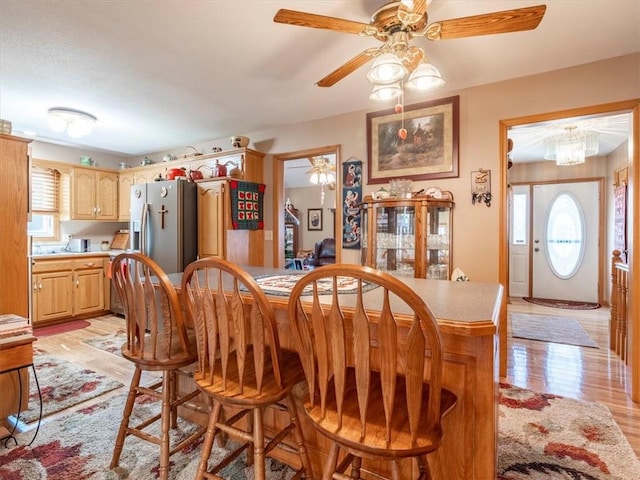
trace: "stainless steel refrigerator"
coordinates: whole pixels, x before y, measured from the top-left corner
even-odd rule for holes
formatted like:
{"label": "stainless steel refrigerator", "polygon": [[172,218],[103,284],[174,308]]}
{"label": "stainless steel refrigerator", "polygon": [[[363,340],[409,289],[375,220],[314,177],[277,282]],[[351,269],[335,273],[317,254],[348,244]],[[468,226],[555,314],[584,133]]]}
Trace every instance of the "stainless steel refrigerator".
{"label": "stainless steel refrigerator", "polygon": [[187,265],[197,258],[197,193],[196,184],[182,180],[174,180],[135,185],[131,186],[131,205],[130,238],[132,250],[139,251],[155,260],[166,273],[182,272]]}

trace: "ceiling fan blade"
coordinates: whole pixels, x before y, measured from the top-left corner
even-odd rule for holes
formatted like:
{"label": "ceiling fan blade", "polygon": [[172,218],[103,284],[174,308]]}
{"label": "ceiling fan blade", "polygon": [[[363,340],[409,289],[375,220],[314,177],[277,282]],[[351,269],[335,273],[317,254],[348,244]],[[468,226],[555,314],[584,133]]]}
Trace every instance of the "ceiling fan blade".
{"label": "ceiling fan blade", "polygon": [[503,11],[436,22],[428,26],[426,36],[431,40],[450,39],[522,31],[535,29],[542,19],[546,10],[546,5],[539,5],[530,7]]}
{"label": "ceiling fan blade", "polygon": [[276,14],[274,18],[274,22],[294,25],[322,29],[338,31],[348,33],[372,35],[377,32],[377,29],[369,24],[360,22],[308,13],[284,9],[280,9]]}
{"label": "ceiling fan blade", "polygon": [[418,23],[426,13],[427,9],[427,4],[426,0],[415,0],[411,1],[403,1],[399,2],[397,14],[398,19],[405,25],[412,25]]}
{"label": "ceiling fan blade", "polygon": [[377,54],[379,48],[371,48],[362,52],[317,82],[316,86],[325,87],[330,87],[360,67],[366,64]]}

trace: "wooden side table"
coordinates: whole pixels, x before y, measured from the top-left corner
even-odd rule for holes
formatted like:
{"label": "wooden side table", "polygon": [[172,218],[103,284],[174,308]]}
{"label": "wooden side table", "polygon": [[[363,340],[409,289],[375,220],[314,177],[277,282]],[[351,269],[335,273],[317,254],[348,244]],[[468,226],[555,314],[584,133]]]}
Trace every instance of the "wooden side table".
{"label": "wooden side table", "polygon": [[[40,406],[38,421],[36,429],[32,439],[29,444],[30,446],[36,437],[40,427],[42,416],[42,396],[33,360],[33,342],[38,339],[31,334],[26,334],[17,336],[0,339],[0,375],[6,373],[17,372],[21,369],[31,367],[33,372],[39,396]],[[4,439],[6,448],[12,438],[17,445],[15,433],[20,417],[23,400],[23,394],[22,377],[18,372],[19,388],[19,392],[18,411],[16,415],[16,421],[11,431],[8,431],[5,427],[0,427],[0,441]]]}

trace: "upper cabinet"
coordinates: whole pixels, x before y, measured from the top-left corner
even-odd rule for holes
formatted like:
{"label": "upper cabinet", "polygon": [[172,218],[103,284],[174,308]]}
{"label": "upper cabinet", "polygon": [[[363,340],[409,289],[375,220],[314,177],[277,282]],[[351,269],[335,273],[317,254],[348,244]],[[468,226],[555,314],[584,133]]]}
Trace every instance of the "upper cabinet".
{"label": "upper cabinet", "polygon": [[99,220],[118,221],[118,186],[119,180],[117,172],[102,170],[91,168],[74,167],[72,171],[71,196],[72,203],[71,214],[71,220]]}
{"label": "upper cabinet", "polygon": [[118,205],[118,221],[130,221],[131,192],[131,187],[134,183],[134,173],[126,170],[119,171],[119,175],[118,198],[119,196]]}
{"label": "upper cabinet", "polygon": [[438,192],[438,198],[431,196],[423,196],[406,199],[387,199],[375,200],[370,196],[365,197],[363,204],[363,264],[401,276],[436,279],[449,279],[451,275],[452,255],[452,222],[453,196],[448,192]]}

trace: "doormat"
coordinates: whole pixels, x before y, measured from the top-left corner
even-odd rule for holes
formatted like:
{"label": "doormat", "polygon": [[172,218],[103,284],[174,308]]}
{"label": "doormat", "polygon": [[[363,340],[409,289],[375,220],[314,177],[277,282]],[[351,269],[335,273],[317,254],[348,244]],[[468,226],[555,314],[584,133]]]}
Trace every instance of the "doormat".
{"label": "doormat", "polygon": [[584,310],[597,309],[601,307],[601,304],[597,303],[563,300],[549,299],[533,297],[521,297],[526,301],[538,305],[556,308],[578,310]]}
{"label": "doormat", "polygon": [[34,328],[33,331],[34,336],[39,337],[44,337],[58,334],[65,333],[84,328],[91,325],[89,321],[83,320],[76,320],[52,325]]}
{"label": "doormat", "polygon": [[547,342],[574,345],[595,348],[599,348],[597,345],[577,321],[571,318],[567,317],[545,316],[519,313],[510,313],[511,325],[511,336],[514,337]]}

